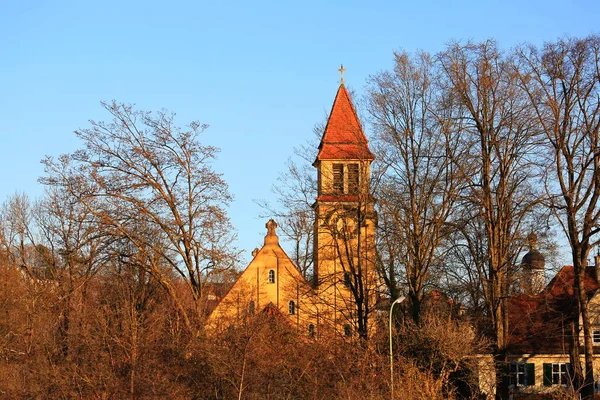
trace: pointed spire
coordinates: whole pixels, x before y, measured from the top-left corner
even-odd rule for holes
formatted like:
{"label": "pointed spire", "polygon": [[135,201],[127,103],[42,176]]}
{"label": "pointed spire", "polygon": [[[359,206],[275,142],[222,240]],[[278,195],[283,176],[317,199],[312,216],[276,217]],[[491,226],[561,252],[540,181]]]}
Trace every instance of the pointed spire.
{"label": "pointed spire", "polygon": [[343,71],[345,71],[342,65],[340,72],[342,75],[342,80],[337,92],[329,117],[324,133],[319,146],[319,151],[315,163],[323,159],[332,160],[373,160],[374,157],[368,146],[368,141],[364,133],[348,92],[343,83]]}

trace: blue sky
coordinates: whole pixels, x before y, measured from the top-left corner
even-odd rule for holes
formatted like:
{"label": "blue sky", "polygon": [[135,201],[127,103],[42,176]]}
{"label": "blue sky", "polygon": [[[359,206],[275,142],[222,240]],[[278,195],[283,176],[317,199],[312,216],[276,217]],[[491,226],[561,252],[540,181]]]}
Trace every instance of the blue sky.
{"label": "blue sky", "polygon": [[425,1],[421,2],[391,1],[256,1],[248,2],[226,1],[60,1],[0,0],[0,203],[16,191],[37,199],[44,192],[36,179],[44,173],[39,161],[45,156],[71,152],[80,146],[72,131],[89,126],[87,121],[108,119],[99,104],[102,100],[134,103],[143,110],[167,109],[176,112],[180,126],[194,120],[211,125],[203,140],[222,149],[214,168],[223,174],[236,198],[229,211],[247,260],[252,249],[262,244],[265,220],[257,218],[260,211],[253,199],[273,199],[270,190],[294,149],[312,136],[312,129],[329,110],[338,86],[340,62],[346,67],[346,84],[361,96],[368,76],[391,67],[394,49],[440,51],[448,41],[496,39],[504,49],[526,42],[538,45],[564,35],[581,36],[600,32],[600,3],[596,1]]}

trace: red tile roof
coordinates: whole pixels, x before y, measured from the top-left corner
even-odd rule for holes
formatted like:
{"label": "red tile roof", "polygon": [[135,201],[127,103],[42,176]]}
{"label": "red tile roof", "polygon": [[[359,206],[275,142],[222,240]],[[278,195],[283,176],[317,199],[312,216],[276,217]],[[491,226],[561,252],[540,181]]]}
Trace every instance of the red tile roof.
{"label": "red tile roof", "polygon": [[359,120],[348,93],[344,85],[340,85],[333,104],[331,111],[323,136],[319,145],[319,152],[315,162],[326,159],[329,160],[347,160],[351,159],[362,160],[373,160],[374,156],[369,149],[368,145],[368,141],[363,131]]}
{"label": "red tile roof", "polygon": [[[574,278],[574,266],[564,266],[543,291],[555,297],[562,296],[573,296],[574,292],[573,290]],[[596,274],[596,267],[587,267],[584,279],[584,286],[589,296],[593,295],[599,288],[598,280]]]}
{"label": "red tile roof", "polygon": [[358,195],[348,195],[344,194],[342,195],[320,195],[316,198],[318,202],[350,202],[355,203],[362,200],[363,201],[374,202],[375,200],[373,196],[369,195],[366,199]]}
{"label": "red tile roof", "polygon": [[[573,294],[574,270],[573,266],[564,266],[539,295],[519,295],[508,299],[509,330],[508,347],[511,353],[563,353],[568,351],[566,338],[567,328],[566,321],[577,317],[576,299]],[[593,296],[599,288],[595,267],[587,267],[584,282],[588,296]]]}

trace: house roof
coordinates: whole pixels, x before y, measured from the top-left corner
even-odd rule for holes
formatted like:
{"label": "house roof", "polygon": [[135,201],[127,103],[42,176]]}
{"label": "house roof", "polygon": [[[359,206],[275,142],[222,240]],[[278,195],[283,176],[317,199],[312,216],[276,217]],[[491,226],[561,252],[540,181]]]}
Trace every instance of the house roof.
{"label": "house roof", "polygon": [[[574,266],[564,266],[550,282],[542,292],[536,295],[522,295],[511,297],[507,300],[509,323],[508,348],[511,353],[526,353],[530,354],[541,353],[564,353],[568,350],[566,337],[568,320],[577,317],[576,299],[573,292],[574,274]],[[595,267],[588,267],[585,272],[584,283],[588,297],[594,296],[599,287]]]}
{"label": "house roof", "polygon": [[325,130],[319,146],[319,151],[315,163],[324,160],[373,160],[374,156],[369,149],[367,140],[347,90],[342,83],[337,92]]}
{"label": "house roof", "polygon": [[[544,292],[554,297],[567,296],[573,296],[574,294],[573,290],[574,278],[574,266],[564,266],[548,285],[544,290]],[[596,267],[587,267],[585,272],[584,281],[584,286],[589,296],[593,295],[598,289],[600,287],[597,278]]]}

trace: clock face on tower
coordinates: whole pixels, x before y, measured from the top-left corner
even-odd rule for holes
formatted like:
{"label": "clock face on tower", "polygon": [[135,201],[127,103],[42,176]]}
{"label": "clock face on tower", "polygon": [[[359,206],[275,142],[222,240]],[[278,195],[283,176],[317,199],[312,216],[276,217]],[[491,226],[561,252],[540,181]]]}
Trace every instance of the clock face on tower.
{"label": "clock face on tower", "polygon": [[328,219],[328,225],[331,230],[332,235],[338,238],[343,239],[351,239],[357,236],[359,225],[355,215],[351,212],[333,212]]}

